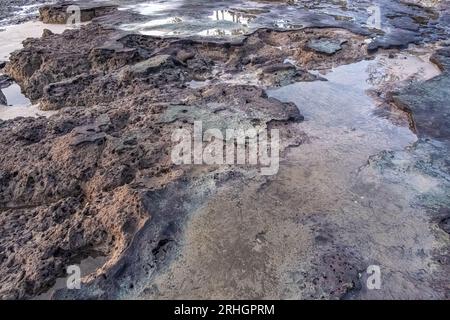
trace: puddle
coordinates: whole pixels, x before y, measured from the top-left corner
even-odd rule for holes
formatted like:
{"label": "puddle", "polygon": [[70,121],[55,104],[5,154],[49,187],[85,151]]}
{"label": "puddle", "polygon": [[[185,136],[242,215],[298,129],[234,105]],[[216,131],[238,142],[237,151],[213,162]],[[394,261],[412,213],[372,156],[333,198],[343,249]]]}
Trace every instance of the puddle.
{"label": "puddle", "polygon": [[[367,159],[370,154],[374,154],[383,150],[394,150],[401,149],[414,142],[416,138],[407,126],[396,126],[388,120],[375,116],[374,113],[377,109],[377,104],[368,94],[367,90],[382,85],[386,85],[392,82],[403,81],[415,75],[406,65],[401,63],[403,59],[387,59],[387,57],[380,57],[372,61],[364,61],[335,68],[328,73],[320,72],[327,81],[300,82],[276,89],[268,90],[268,95],[282,101],[295,103],[305,118],[303,129],[308,136],[314,137],[328,152],[339,151],[339,157],[345,155],[341,151],[356,153],[360,144],[363,150],[367,150],[360,159]],[[345,135],[352,135],[354,139],[346,140]],[[333,141],[333,145],[327,145],[327,141]],[[339,141],[342,135],[343,140]],[[419,72],[419,67],[415,71]],[[397,69],[401,71],[396,73]]]}
{"label": "puddle", "polygon": [[326,78],[329,82],[358,87],[362,89],[369,89],[375,86],[382,86],[407,81],[407,83],[414,81],[422,81],[430,79],[440,74],[440,69],[434,64],[430,62],[431,53],[424,53],[414,54],[402,53],[400,54],[394,54],[390,57],[386,55],[379,55],[373,60],[367,60],[355,64],[340,66],[338,70],[334,69],[330,70],[315,71],[311,71],[311,73],[319,74]]}
{"label": "puddle", "polygon": [[7,87],[1,90],[5,96],[7,101],[8,106],[15,106],[19,107],[22,106],[22,107],[31,105],[31,101],[27,98],[21,93],[21,89],[19,85],[15,83],[14,83]]}
{"label": "puddle", "polygon": [[[81,273],[82,278],[87,276],[99,269],[107,260],[107,258],[103,256],[93,257],[90,256],[80,262],[79,265]],[[55,284],[47,291],[35,297],[33,300],[50,300],[54,292],[60,289],[67,288],[67,277],[60,277],[62,278],[57,278]]]}
{"label": "puddle", "polygon": [[[9,60],[9,55],[14,51],[22,48],[22,41],[31,37],[41,37],[44,29],[48,29],[55,33],[61,33],[68,27],[65,25],[57,25],[45,24],[39,21],[31,21],[22,24],[7,26],[0,32],[0,43],[2,44],[0,47],[0,61],[5,61]],[[8,87],[1,89],[7,100],[8,106],[0,106],[0,119],[5,120],[12,119],[16,117],[26,117],[49,116],[55,113],[51,111],[43,111],[39,110],[37,105],[32,105],[29,99],[22,94],[19,85],[14,83]]]}
{"label": "puddle", "polygon": [[[180,1],[161,1],[122,5],[118,10],[130,10],[148,17],[148,22],[124,25],[120,28],[149,35],[168,36],[174,35],[181,36],[226,37],[238,37],[262,27],[274,27],[284,29],[300,28],[315,25],[335,25],[339,21],[347,22],[355,20],[353,15],[358,14],[358,10],[349,10],[345,4],[337,3],[318,4],[317,2],[291,1],[287,3],[283,1],[253,1],[245,2],[236,0],[226,1],[214,1],[197,0],[188,2]],[[176,32],[164,19],[178,17],[183,21]],[[148,30],[148,24],[152,25],[152,30]],[[159,20],[161,24],[157,25]]]}
{"label": "puddle", "polygon": [[6,98],[8,106],[0,105],[0,120],[6,120],[13,119],[17,117],[35,117],[44,116],[48,117],[56,113],[56,111],[45,111],[39,110],[39,105],[32,105],[31,101],[22,94],[21,89],[19,85],[14,83],[7,87],[1,90]]}
{"label": "puddle", "polygon": [[210,80],[200,81],[195,80],[191,80],[191,81],[187,83],[190,88],[197,89],[202,88],[209,85],[211,82]]}
{"label": "puddle", "polygon": [[[373,60],[366,60],[352,64],[340,66],[328,71],[317,71],[312,73],[319,73],[328,81],[300,82],[276,89],[267,91],[269,96],[288,102],[294,102],[305,117],[305,131],[312,136],[325,139],[332,134],[331,128],[337,128],[341,134],[343,129],[361,133],[367,139],[367,144],[373,146],[373,153],[383,150],[400,149],[410,144],[416,140],[415,136],[408,127],[395,125],[386,119],[375,116],[378,107],[376,102],[368,95],[368,90],[383,87],[384,92],[395,89],[414,81],[425,81],[440,74],[439,68],[429,61],[429,55],[398,54],[394,56],[380,55]],[[354,149],[354,142],[348,147]]]}
{"label": "puddle", "polygon": [[[156,35],[160,36],[162,35],[193,36],[198,35],[206,37],[228,37],[239,36],[264,25],[269,26],[273,18],[271,17],[266,20],[261,24],[256,22],[257,18],[269,14],[273,7],[280,7],[286,9],[285,5],[271,3],[255,2],[229,1],[207,1],[198,0],[189,2],[179,1],[159,1],[128,5],[122,5],[118,10],[130,10],[149,17],[149,21],[141,23],[122,25],[121,28],[130,31],[135,31],[144,34]],[[181,26],[175,31],[166,19],[170,20],[177,17],[181,20]],[[150,25],[153,30],[147,30]]]}
{"label": "puddle", "polygon": [[22,94],[19,84],[14,83],[7,87],[1,90],[6,98],[8,105],[6,106],[0,105],[0,120],[6,120],[13,119],[17,117],[28,117],[49,116],[55,113],[54,111],[43,111],[39,110],[38,105],[32,105],[31,101]]}

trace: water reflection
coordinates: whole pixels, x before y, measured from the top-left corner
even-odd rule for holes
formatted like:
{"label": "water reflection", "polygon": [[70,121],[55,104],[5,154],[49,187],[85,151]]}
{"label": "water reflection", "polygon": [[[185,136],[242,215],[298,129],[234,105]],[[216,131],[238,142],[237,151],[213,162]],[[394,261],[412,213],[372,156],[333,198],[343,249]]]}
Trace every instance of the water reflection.
{"label": "water reflection", "polygon": [[252,20],[253,20],[257,17],[256,16],[243,13],[236,12],[231,10],[214,10],[212,15],[209,18],[216,21],[227,21],[248,26]]}
{"label": "water reflection", "polygon": [[181,5],[180,1],[169,1],[171,2],[163,1],[157,2],[150,2],[131,5],[126,5],[119,8],[119,10],[128,10],[130,9],[143,15],[159,15],[165,12],[175,10]]}
{"label": "water reflection", "polygon": [[6,99],[8,106],[30,106],[31,104],[30,100],[23,95],[21,91],[21,89],[19,85],[15,83],[14,83],[9,86],[3,89],[2,90],[3,93]]}
{"label": "water reflection", "polygon": [[230,30],[217,28],[214,28],[210,29],[204,30],[198,33],[198,35],[214,37],[231,36],[235,36],[244,35],[246,31],[247,30],[241,29],[234,29]]}
{"label": "water reflection", "polygon": [[154,19],[150,21],[144,23],[138,24],[125,24],[121,26],[122,29],[128,31],[137,31],[140,33],[145,35],[156,36],[172,35],[180,33],[178,30],[184,21],[182,17],[174,16],[176,17],[170,17],[158,19]]}

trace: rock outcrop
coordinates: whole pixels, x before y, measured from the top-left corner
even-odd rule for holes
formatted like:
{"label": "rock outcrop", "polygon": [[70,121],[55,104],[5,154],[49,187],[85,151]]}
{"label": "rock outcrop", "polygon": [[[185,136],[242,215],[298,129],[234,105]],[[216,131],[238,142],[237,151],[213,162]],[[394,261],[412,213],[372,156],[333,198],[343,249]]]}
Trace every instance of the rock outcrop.
{"label": "rock outcrop", "polygon": [[[56,110],[68,105],[75,106],[89,106],[102,102],[107,103],[127,95],[149,90],[154,92],[157,101],[161,101],[161,96],[175,97],[190,80],[214,80],[213,68],[218,68],[224,77],[237,77],[244,72],[253,73],[257,79],[249,84],[278,85],[300,80],[312,80],[316,78],[304,70],[312,65],[323,67],[363,59],[365,55],[364,37],[354,35],[346,31],[330,29],[279,32],[263,29],[256,32],[243,41],[235,43],[206,42],[191,40],[173,40],[126,33],[92,24],[77,30],[67,30],[61,35],[47,35],[40,39],[27,39],[24,43],[24,49],[12,55],[5,70],[22,88],[26,96],[34,103],[40,103],[43,110]],[[320,36],[329,37],[338,36],[345,42],[344,49],[323,60],[322,54],[311,52],[307,46],[310,39]],[[285,63],[286,58],[294,57],[297,67]],[[278,47],[286,47],[282,52]]]}
{"label": "rock outcrop", "polygon": [[[117,5],[109,4],[101,4],[89,2],[69,1],[64,1],[57,4],[45,5],[39,8],[40,19],[45,23],[54,24],[59,24],[83,22],[90,21],[95,18],[107,15],[117,10]],[[78,14],[79,21],[73,20]],[[68,21],[72,18],[73,21]]]}
{"label": "rock outcrop", "polygon": [[[5,70],[24,90],[29,97],[46,109],[60,109],[52,118],[22,118],[0,122],[0,212],[0,232],[6,236],[1,238],[0,278],[2,298],[29,298],[46,291],[64,271],[67,265],[91,255],[105,255],[108,261],[89,279],[104,279],[137,253],[126,249],[140,243],[134,243],[143,227],[155,229],[150,244],[162,263],[161,242],[165,243],[167,235],[158,231],[183,216],[161,215],[155,209],[161,199],[152,197],[159,192],[165,192],[175,184],[180,188],[179,194],[186,192],[189,185],[202,177],[201,173],[188,167],[174,166],[170,158],[172,145],[171,136],[176,128],[190,129],[194,121],[203,121],[206,127],[223,129],[233,126],[257,125],[280,129],[283,147],[301,143],[301,134],[293,134],[288,125],[303,120],[295,105],[268,98],[263,89],[251,85],[213,82],[196,89],[188,85],[192,79],[212,79],[212,70],[216,68],[238,75],[244,62],[246,68],[271,74],[281,72],[284,68],[267,69],[275,62],[282,63],[285,57],[272,47],[294,42],[301,47],[307,42],[302,33],[277,35],[265,30],[251,36],[246,44],[169,40],[137,35],[129,35],[93,24],[77,30],[67,30],[62,35],[46,34],[40,39],[29,39],[24,42],[24,49],[13,54]],[[228,180],[239,167],[231,166],[216,172],[227,178],[216,180],[214,173],[206,184],[213,194],[216,185]],[[300,58],[305,65],[313,60],[315,55]],[[352,39],[358,49],[360,39]],[[290,64],[286,70],[297,70]],[[320,33],[336,32],[321,29]],[[249,51],[259,53],[250,56]]]}

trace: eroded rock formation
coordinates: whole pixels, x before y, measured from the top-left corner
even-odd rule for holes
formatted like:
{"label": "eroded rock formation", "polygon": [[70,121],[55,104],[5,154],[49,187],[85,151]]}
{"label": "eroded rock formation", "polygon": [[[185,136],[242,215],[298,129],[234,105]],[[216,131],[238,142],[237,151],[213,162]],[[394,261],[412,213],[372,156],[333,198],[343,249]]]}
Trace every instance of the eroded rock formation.
{"label": "eroded rock formation", "polygon": [[[243,68],[257,72],[256,82],[263,80],[275,84],[279,81],[315,78],[304,71],[282,61],[292,54],[301,67],[320,60],[325,66],[339,59],[359,59],[363,58],[362,39],[342,31],[325,30],[283,33],[261,30],[238,44],[168,40],[136,35],[127,35],[92,24],[77,30],[67,30],[62,35],[46,34],[40,39],[29,39],[24,44],[25,48],[13,55],[5,71],[18,82],[30,98],[46,109],[62,109],[52,118],[26,118],[2,122],[0,126],[2,163],[0,196],[2,234],[10,235],[1,239],[2,255],[2,296],[6,298],[21,298],[32,297],[49,287],[69,262],[94,252],[108,256],[108,262],[97,273],[105,272],[126,256],[125,251],[144,224],[165,225],[165,217],[153,222],[152,207],[147,199],[150,191],[159,190],[179,179],[193,180],[196,175],[174,166],[170,160],[171,134],[175,128],[190,126],[195,120],[203,120],[207,127],[222,128],[233,123],[247,123],[280,128],[285,145],[301,143],[301,136],[289,132],[289,122],[299,122],[303,119],[296,107],[267,97],[262,89],[251,85],[211,84],[195,89],[188,86],[189,80],[211,79],[213,69],[218,68],[225,73],[239,74]],[[342,51],[342,56],[325,58],[303,49],[309,37],[316,37],[317,33],[330,35],[335,32],[347,36],[349,45]],[[291,45],[291,50],[285,53],[275,47]]]}
{"label": "eroded rock formation", "polygon": [[[57,114],[49,118],[21,118],[0,122],[0,237],[0,298],[32,298],[50,288],[69,264],[91,255],[107,256],[107,262],[83,282],[90,284],[83,290],[75,292],[59,291],[56,298],[118,298],[123,291],[135,289],[142,278],[148,278],[168,261],[182,237],[183,223],[190,211],[235,178],[244,181],[252,172],[240,166],[201,168],[174,165],[171,160],[171,135],[177,128],[191,128],[194,121],[202,120],[207,128],[223,129],[232,125],[254,125],[280,129],[283,153],[289,146],[300,145],[309,139],[293,125],[304,120],[296,105],[267,97],[264,88],[289,84],[296,81],[319,80],[320,76],[309,73],[308,68],[322,69],[367,59],[367,50],[376,50],[380,47],[401,47],[416,41],[415,24],[407,19],[396,22],[406,28],[407,37],[401,34],[368,43],[364,32],[356,34],[342,28],[330,28],[320,22],[319,27],[285,31],[261,28],[237,41],[153,37],[123,32],[96,21],[79,29],[67,30],[59,36],[46,30],[41,38],[24,40],[24,48],[12,55],[4,71],[20,85],[26,96],[46,110],[58,110]],[[411,112],[418,134],[439,139],[448,139],[448,49],[442,49],[436,56],[444,71],[443,76],[392,95],[394,102]],[[313,261],[325,275],[321,278],[308,279],[322,290],[311,289],[312,299],[327,294],[337,298],[346,297],[356,291],[357,273],[363,266],[362,259],[347,246],[337,256],[333,247]],[[41,8],[41,17],[44,22],[65,23],[67,16],[67,4]],[[111,13],[118,14],[114,6],[86,7],[81,10],[82,22]],[[412,155],[405,156],[413,164],[423,162],[421,153]],[[376,160],[388,162],[399,155],[387,152]],[[444,214],[438,218],[440,225],[447,231],[448,217]],[[430,103],[436,112],[431,118],[423,107]],[[329,240],[317,237],[317,244]],[[439,162],[436,171],[443,171]]]}

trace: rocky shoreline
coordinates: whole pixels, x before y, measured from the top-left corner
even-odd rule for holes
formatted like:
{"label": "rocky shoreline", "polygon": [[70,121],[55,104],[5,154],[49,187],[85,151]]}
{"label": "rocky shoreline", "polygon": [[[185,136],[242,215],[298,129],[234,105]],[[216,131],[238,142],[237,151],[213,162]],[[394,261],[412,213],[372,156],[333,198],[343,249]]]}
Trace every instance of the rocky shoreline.
{"label": "rocky shoreline", "polygon": [[[174,165],[171,160],[171,133],[178,128],[190,128],[195,121],[201,120],[212,128],[224,128],[234,125],[250,124],[280,130],[283,155],[292,147],[308,143],[309,139],[299,127],[304,117],[294,104],[269,97],[264,89],[283,86],[300,81],[323,81],[322,77],[307,70],[327,69],[372,58],[368,53],[376,50],[398,48],[417,42],[414,37],[367,42],[369,32],[356,32],[340,27],[311,27],[292,30],[261,28],[236,40],[185,38],[161,38],[122,31],[108,23],[108,16],[129,15],[116,10],[115,6],[97,7],[93,5],[82,9],[82,21],[94,21],[58,35],[46,30],[41,38],[24,40],[23,49],[13,53],[2,71],[21,86],[24,95],[45,110],[58,110],[51,118],[19,118],[0,122],[0,274],[0,298],[5,299],[29,299],[45,292],[64,274],[67,265],[93,255],[105,256],[107,262],[83,280],[83,290],[58,290],[52,298],[123,298],[143,291],[153,277],[163,270],[177,254],[184,237],[186,222],[193,211],[214,195],[239,181],[252,181],[255,169],[238,166],[198,168]],[[415,83],[389,95],[386,102],[410,113],[412,127],[420,139],[407,156],[412,166],[433,174],[449,189],[449,88],[450,48],[443,46],[432,58],[442,69],[442,75],[422,83]],[[329,280],[330,298],[347,298],[358,294],[358,277],[327,255],[326,262],[342,268],[343,276]],[[427,210],[447,236],[440,243],[448,245],[448,203],[436,196]],[[440,269],[432,276],[438,297],[448,298],[448,255],[439,252]],[[64,23],[66,5],[43,6],[40,10],[41,18],[45,23]],[[393,152],[369,160],[369,165],[378,168],[379,164],[396,172],[395,158],[405,155]],[[239,79],[250,75],[248,83],[242,84],[222,79]],[[437,159],[431,164],[424,165],[428,156]],[[349,259],[349,265],[361,263]],[[268,179],[259,178],[262,186]]]}

